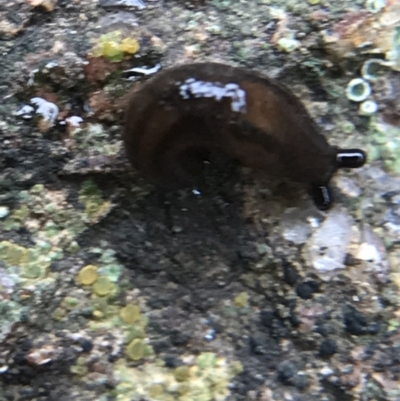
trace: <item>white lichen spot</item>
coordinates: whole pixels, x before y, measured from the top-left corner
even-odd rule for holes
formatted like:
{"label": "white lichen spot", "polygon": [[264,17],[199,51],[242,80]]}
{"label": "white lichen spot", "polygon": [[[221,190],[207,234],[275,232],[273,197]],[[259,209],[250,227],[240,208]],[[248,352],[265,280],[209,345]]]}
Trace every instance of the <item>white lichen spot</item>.
{"label": "white lichen spot", "polygon": [[[134,73],[138,74],[145,75],[145,76],[154,74],[158,72],[161,68],[161,64],[158,64],[151,68],[140,67],[136,67],[128,70],[123,71],[126,73]],[[134,80],[137,78],[134,76],[132,76],[127,79],[129,80]]]}
{"label": "white lichen spot", "polygon": [[374,58],[372,58],[365,61],[361,69],[361,74],[364,79],[368,81],[375,82],[381,78],[387,73],[390,66],[390,62]]}
{"label": "white lichen spot", "polygon": [[291,38],[283,37],[279,39],[277,43],[279,50],[289,53],[299,48],[301,45],[300,41],[297,40],[293,38]]}
{"label": "white lichen spot", "polygon": [[372,229],[370,226],[365,224],[362,231],[362,242],[358,250],[356,257],[360,260],[367,262],[368,270],[374,274],[381,282],[387,282],[389,278],[390,267],[388,261],[386,250],[382,240]]}
{"label": "white lichen spot", "polygon": [[42,115],[44,119],[50,121],[50,122],[54,122],[58,115],[59,111],[59,109],[56,104],[49,102],[42,98],[36,97],[31,99],[30,98],[30,102],[37,106],[36,113]]}
{"label": "white lichen spot", "polygon": [[238,84],[234,83],[223,84],[218,82],[210,82],[197,80],[193,78],[189,78],[180,87],[180,94],[183,99],[188,99],[192,96],[196,98],[212,98],[218,101],[220,101],[225,98],[231,98],[231,111],[245,113],[247,110],[246,93]]}
{"label": "white lichen spot", "polygon": [[17,116],[22,116],[22,118],[27,119],[27,120],[32,118],[34,112],[34,108],[32,106],[28,105],[24,105],[18,110],[13,114]]}
{"label": "white lichen spot", "polygon": [[29,79],[27,83],[28,86],[32,86],[34,83],[35,76],[39,71],[39,69],[36,69],[32,70],[29,74]]}
{"label": "white lichen spot", "polygon": [[68,126],[73,127],[79,127],[82,122],[84,121],[81,117],[77,116],[71,116],[67,118],[66,117],[65,122],[66,122]]}
{"label": "white lichen spot", "polygon": [[56,61],[51,61],[49,62],[45,65],[45,66],[43,70],[45,70],[43,71],[49,70],[58,66],[59,66],[58,62]]}
{"label": "white lichen spot", "polygon": [[366,116],[370,116],[374,114],[378,111],[378,105],[375,101],[371,100],[366,100],[360,104],[359,110],[359,114],[362,115]]}

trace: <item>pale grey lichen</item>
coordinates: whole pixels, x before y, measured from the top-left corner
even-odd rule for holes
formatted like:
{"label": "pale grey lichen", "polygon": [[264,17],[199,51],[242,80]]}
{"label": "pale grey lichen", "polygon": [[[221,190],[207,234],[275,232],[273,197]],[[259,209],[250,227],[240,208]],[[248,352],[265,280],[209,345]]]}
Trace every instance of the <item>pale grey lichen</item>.
{"label": "pale grey lichen", "polygon": [[371,88],[368,82],[361,78],[353,78],[348,84],[346,90],[346,95],[349,100],[356,102],[361,102],[367,99],[371,94]]}
{"label": "pale grey lichen", "polygon": [[359,107],[359,114],[362,115],[366,116],[370,116],[374,114],[378,111],[379,107],[377,103],[375,101],[371,100],[367,100],[363,102],[362,102]]}
{"label": "pale grey lichen", "polygon": [[380,59],[372,58],[364,62],[361,69],[361,76],[366,80],[372,82],[376,82],[380,78],[384,76],[389,70],[389,63],[385,61]]}

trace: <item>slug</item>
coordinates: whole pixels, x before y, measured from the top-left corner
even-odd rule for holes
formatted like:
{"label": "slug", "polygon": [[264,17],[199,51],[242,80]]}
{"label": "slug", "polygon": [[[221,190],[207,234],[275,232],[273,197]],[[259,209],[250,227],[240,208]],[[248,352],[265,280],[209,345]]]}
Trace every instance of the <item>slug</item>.
{"label": "slug", "polygon": [[322,210],[328,210],[332,203],[332,195],[328,185],[333,174],[340,168],[359,168],[366,162],[366,153],[359,149],[340,149],[330,145],[297,97],[280,83],[261,74],[243,69],[222,64],[209,62],[182,65],[161,71],[134,89],[128,104],[123,139],[128,158],[132,165],[143,172],[154,184],[167,189],[178,189],[192,184],[200,165],[207,157],[208,152],[216,150],[224,153],[245,166],[259,170],[270,176],[285,179],[306,185],[316,206]]}

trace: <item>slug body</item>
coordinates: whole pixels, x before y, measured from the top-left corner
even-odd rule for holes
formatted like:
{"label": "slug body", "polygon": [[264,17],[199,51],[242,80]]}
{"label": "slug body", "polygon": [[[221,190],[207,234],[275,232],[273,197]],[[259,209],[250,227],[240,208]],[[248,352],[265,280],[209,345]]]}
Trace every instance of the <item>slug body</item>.
{"label": "slug body", "polygon": [[329,209],[331,198],[328,183],[337,169],[343,167],[361,167],[365,162],[365,153],[359,149],[339,150],[329,144],[302,104],[286,87],[263,75],[243,69],[216,63],[198,63],[179,66],[156,74],[133,92],[127,109],[124,140],[128,157],[133,166],[144,172],[155,184],[165,188],[176,189],[190,185],[197,170],[209,151],[216,150],[224,153],[246,166],[262,171],[271,176],[306,184],[310,189],[316,205],[321,209]]}

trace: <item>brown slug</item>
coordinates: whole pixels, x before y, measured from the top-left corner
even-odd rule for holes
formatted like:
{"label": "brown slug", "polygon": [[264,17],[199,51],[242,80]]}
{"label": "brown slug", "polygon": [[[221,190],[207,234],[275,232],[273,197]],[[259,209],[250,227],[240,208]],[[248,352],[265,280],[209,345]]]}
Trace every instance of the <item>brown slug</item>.
{"label": "brown slug", "polygon": [[131,163],[156,184],[164,188],[177,189],[191,184],[197,166],[205,160],[208,151],[215,150],[223,152],[245,166],[260,170],[266,174],[306,184],[317,207],[322,210],[328,209],[333,201],[328,184],[336,169],[361,167],[366,161],[366,154],[360,149],[339,149],[330,145],[297,97],[281,84],[259,73],[217,63],[208,62],[183,65],[161,71],[134,90],[127,107],[124,140],[127,155]]}

